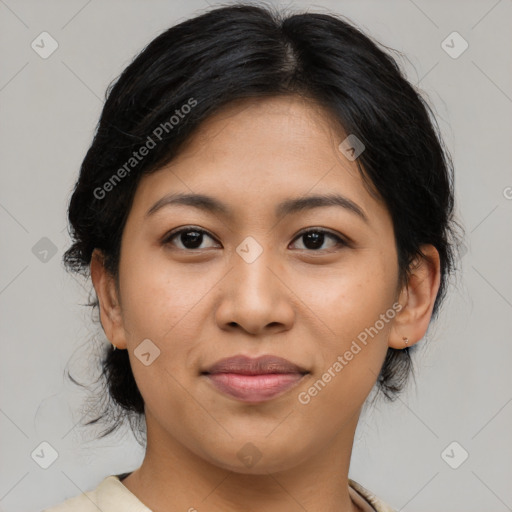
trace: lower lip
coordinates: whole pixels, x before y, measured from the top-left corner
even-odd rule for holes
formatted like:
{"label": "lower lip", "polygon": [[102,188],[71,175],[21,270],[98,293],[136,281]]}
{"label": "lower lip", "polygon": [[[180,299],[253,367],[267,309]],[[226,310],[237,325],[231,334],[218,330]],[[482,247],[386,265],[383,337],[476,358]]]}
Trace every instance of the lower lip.
{"label": "lower lip", "polygon": [[281,394],[295,386],[305,375],[297,373],[285,374],[268,374],[250,375],[230,373],[219,373],[217,374],[205,374],[209,381],[221,392],[241,401],[250,402],[261,402],[269,400]]}

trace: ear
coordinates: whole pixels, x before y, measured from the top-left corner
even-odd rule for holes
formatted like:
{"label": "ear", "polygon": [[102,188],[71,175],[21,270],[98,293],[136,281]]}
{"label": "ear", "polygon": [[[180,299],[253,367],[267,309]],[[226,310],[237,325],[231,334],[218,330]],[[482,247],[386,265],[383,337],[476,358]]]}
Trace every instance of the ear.
{"label": "ear", "polygon": [[94,249],[91,259],[90,268],[91,278],[99,301],[100,317],[101,324],[106,336],[111,343],[119,349],[125,349],[127,346],[120,305],[114,278],[106,269],[104,265],[104,256],[100,250]]}
{"label": "ear", "polygon": [[[400,293],[399,302],[403,306],[395,318],[389,335],[389,346],[396,349],[403,349],[416,343],[422,339],[426,332],[431,318],[434,305],[440,285],[440,260],[438,250],[432,245],[428,244],[420,247],[424,257],[418,256],[412,263],[410,269],[410,276],[407,283]],[[408,339],[407,346],[403,337]]]}

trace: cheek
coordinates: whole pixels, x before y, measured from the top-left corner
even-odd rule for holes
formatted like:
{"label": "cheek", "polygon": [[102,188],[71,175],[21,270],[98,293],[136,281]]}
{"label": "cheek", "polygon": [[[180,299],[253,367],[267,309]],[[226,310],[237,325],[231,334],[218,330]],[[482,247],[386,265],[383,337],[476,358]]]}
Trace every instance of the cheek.
{"label": "cheek", "polygon": [[315,340],[316,348],[321,355],[321,367],[304,390],[303,402],[311,400],[307,407],[320,413],[325,409],[339,411],[339,415],[335,415],[340,422],[344,419],[343,410],[355,410],[364,400],[375,383],[388,348],[388,335],[395,313],[392,307],[395,301],[396,281],[398,277],[392,253],[387,256],[369,251],[354,259],[353,263],[317,282],[314,291],[308,278],[302,281],[303,290],[310,290],[308,297],[305,301],[320,320],[318,327],[322,333]]}
{"label": "cheek", "polygon": [[343,265],[338,268],[312,276],[300,277],[295,281],[298,294],[323,325],[322,331],[325,330],[326,336],[317,338],[318,343],[324,343],[327,349],[339,350],[349,341],[376,322],[381,314],[385,313],[394,303],[398,275],[394,263],[393,254],[386,255],[368,251],[365,253],[355,254]]}
{"label": "cheek", "polygon": [[163,341],[172,329],[183,329],[185,325],[196,325],[190,321],[194,314],[194,307],[209,290],[207,279],[196,279],[181,268],[177,268],[171,261],[160,255],[156,257],[148,251],[147,255],[127,253],[121,267],[121,289],[123,300],[123,317],[125,325],[128,331],[138,337],[145,337]]}
{"label": "cheek", "polygon": [[[196,340],[202,339],[199,334],[204,323],[199,316],[203,310],[199,306],[201,298],[208,290],[203,278],[193,282],[191,276],[179,271],[163,258],[146,258],[132,257],[126,252],[121,283],[123,303],[123,321],[126,332],[131,366],[138,387],[148,407],[153,411],[158,410],[167,411],[171,408],[180,417],[186,404],[184,397],[183,385],[188,381],[189,361],[196,346]],[[158,355],[152,363],[147,366],[137,358],[137,348],[146,338],[152,341],[159,350]]]}

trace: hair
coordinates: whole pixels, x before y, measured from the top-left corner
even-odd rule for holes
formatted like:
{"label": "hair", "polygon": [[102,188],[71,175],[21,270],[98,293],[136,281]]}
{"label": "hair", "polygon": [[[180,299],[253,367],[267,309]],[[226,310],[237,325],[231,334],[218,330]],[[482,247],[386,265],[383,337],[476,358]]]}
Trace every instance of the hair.
{"label": "hair", "polygon": [[[433,311],[434,318],[445,295],[448,278],[455,266],[455,228],[452,160],[443,143],[435,116],[419,90],[409,83],[386,47],[370,38],[340,15],[319,13],[286,13],[271,6],[240,3],[211,9],[167,29],[147,45],[107,88],[104,105],[92,143],[82,163],[69,205],[68,214],[72,244],[62,257],[66,269],[89,277],[92,251],[96,248],[103,252],[105,268],[117,281],[122,234],[139,180],[170,162],[203,121],[235,100],[251,99],[255,100],[284,95],[298,95],[325,109],[347,134],[354,134],[366,148],[356,161],[363,180],[385,204],[393,221],[398,260],[400,282],[406,284],[411,263],[421,254],[421,244],[433,244],[439,253],[441,280]],[[108,342],[101,354],[101,388],[97,397],[103,410],[87,425],[102,421],[108,427],[100,437],[110,434],[128,419],[134,433],[143,432],[144,402],[135,381],[126,350],[115,350]],[[390,402],[397,398],[414,369],[410,354],[417,346],[400,349],[389,348],[376,383],[379,390]],[[133,161],[133,153],[151,140],[156,144],[142,160]],[[97,296],[87,306],[98,307]]]}

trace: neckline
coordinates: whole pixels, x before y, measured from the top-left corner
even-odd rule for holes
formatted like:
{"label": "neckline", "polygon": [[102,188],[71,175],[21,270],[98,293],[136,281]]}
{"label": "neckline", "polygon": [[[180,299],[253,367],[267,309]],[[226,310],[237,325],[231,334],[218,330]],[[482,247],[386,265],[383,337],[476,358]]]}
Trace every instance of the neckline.
{"label": "neckline", "polygon": [[362,493],[366,492],[366,488],[364,491],[361,490],[362,486],[356,482],[350,479],[349,480],[349,493],[351,497],[358,507],[362,509],[363,512],[378,512],[373,505],[368,499],[366,495]]}
{"label": "neckline", "polygon": [[[360,484],[349,478],[348,482],[349,486],[349,493],[353,501],[365,512],[377,512],[373,505],[368,499],[366,495],[368,492]],[[123,480],[129,476],[133,471],[110,476],[115,478],[125,491],[138,500],[141,504],[145,506],[139,499],[136,495],[135,495],[123,484]]]}

